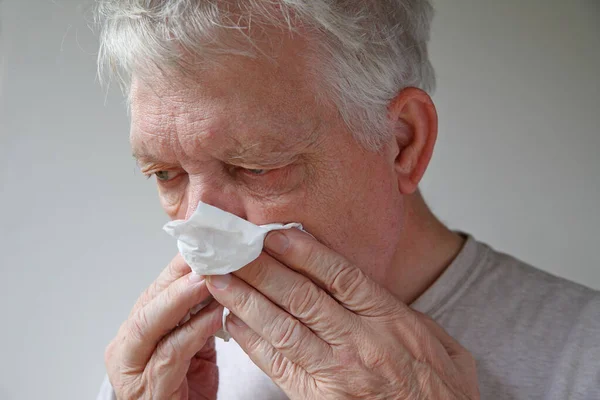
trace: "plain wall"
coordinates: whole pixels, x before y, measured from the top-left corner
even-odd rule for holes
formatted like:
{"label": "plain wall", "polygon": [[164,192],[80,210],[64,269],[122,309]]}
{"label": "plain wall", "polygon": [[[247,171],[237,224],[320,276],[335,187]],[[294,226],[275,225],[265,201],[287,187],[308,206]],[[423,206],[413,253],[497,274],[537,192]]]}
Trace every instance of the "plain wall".
{"label": "plain wall", "polygon": [[[176,252],[175,244],[160,229],[166,218],[159,207],[153,182],[145,180],[136,169],[128,145],[128,117],[117,89],[104,93],[96,81],[95,56],[98,41],[87,26],[91,16],[89,2],[58,0],[4,0],[0,5],[3,67],[0,104],[0,297],[1,330],[0,399],[89,399],[95,396],[104,374],[103,351],[139,294],[154,278]],[[439,143],[422,188],[433,209],[450,227],[473,233],[476,237],[548,271],[600,289],[600,222],[599,99],[600,91],[600,7],[593,1],[508,0],[439,0],[430,49],[439,79],[435,97],[440,117]]]}

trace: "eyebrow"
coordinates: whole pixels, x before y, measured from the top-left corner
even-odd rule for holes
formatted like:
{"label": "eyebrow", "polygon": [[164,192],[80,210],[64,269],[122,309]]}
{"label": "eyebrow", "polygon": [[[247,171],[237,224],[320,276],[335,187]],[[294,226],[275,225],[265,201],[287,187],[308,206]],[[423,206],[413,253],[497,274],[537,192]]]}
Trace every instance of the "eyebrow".
{"label": "eyebrow", "polygon": [[151,155],[142,153],[138,153],[134,151],[132,154],[137,166],[140,170],[144,171],[153,165],[165,164],[157,158]]}
{"label": "eyebrow", "polygon": [[[224,153],[225,158],[230,161],[256,161],[262,164],[280,164],[288,161],[303,150],[311,147],[318,143],[319,135],[319,131],[322,121],[319,122],[306,137],[298,138],[291,143],[285,143],[279,138],[271,138],[264,142],[255,142],[248,145],[237,141],[235,149],[229,150]],[[265,161],[265,154],[264,147],[268,148],[269,156],[269,160]]]}
{"label": "eyebrow", "polygon": [[[290,160],[297,151],[293,151],[289,148],[284,148],[281,146],[269,146],[268,144],[256,142],[249,145],[241,146],[236,149],[227,151],[223,154],[223,158],[228,162],[243,162],[260,164],[266,166],[281,164]],[[267,147],[268,151],[263,149]]]}
{"label": "eyebrow", "polygon": [[137,152],[135,150],[132,152],[132,156],[138,163],[142,161],[147,162],[161,162],[157,158],[151,155],[143,153]]}
{"label": "eyebrow", "polygon": [[[223,160],[227,162],[252,162],[273,165],[281,163],[290,159],[292,155],[292,152],[283,150],[279,151],[275,150],[270,152],[267,157],[264,151],[253,151],[261,146],[261,143],[256,143],[246,147],[241,151],[228,151],[223,154]],[[143,153],[132,152],[132,156],[138,165],[145,164],[170,164],[152,155]]]}
{"label": "eyebrow", "polygon": [[[319,122],[307,137],[302,138],[290,144],[286,145],[279,139],[271,139],[266,141],[244,144],[236,139],[234,148],[228,149],[221,154],[221,158],[226,162],[239,162],[254,163],[266,166],[273,166],[285,163],[293,159],[304,149],[318,145],[319,131],[322,121]],[[142,164],[169,164],[153,155],[134,149],[132,152],[132,156],[136,161],[138,165]],[[268,157],[264,148],[268,147]],[[300,150],[296,146],[301,143]]]}

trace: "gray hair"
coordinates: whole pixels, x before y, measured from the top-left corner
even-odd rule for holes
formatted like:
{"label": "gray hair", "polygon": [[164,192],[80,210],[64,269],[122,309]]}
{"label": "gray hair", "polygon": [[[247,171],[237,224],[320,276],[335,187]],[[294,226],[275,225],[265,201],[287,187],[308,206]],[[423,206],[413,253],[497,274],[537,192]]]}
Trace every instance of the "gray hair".
{"label": "gray hair", "polygon": [[[388,117],[388,104],[403,88],[416,87],[431,93],[435,85],[435,76],[427,51],[433,8],[428,0],[97,0],[97,20],[101,28],[99,60],[100,77],[106,69],[110,77],[115,77],[128,93],[132,74],[149,65],[164,67],[176,65],[184,68],[193,67],[189,55],[198,60],[210,61],[210,54],[236,54],[255,58],[260,51],[250,35],[250,30],[274,28],[283,29],[290,33],[306,32],[314,47],[311,59],[317,60],[311,75],[320,80],[314,87],[318,88],[317,98],[333,102],[350,130],[358,141],[368,148],[376,150],[393,134]],[[222,35],[226,31],[240,35]],[[244,40],[232,40],[234,36]]]}

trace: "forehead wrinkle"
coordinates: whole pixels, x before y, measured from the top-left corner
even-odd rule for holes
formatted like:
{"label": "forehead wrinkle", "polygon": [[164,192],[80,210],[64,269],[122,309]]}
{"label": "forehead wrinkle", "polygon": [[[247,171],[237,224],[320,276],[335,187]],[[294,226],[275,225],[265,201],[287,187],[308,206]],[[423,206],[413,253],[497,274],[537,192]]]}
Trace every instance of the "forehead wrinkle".
{"label": "forehead wrinkle", "polygon": [[204,151],[200,142],[202,138],[208,139],[213,135],[207,124],[212,119],[206,110],[191,107],[189,102],[179,100],[178,96],[168,96],[154,97],[155,104],[141,104],[131,136],[131,142],[135,158],[142,162],[155,163],[167,163],[175,165],[195,158]]}
{"label": "forehead wrinkle", "polygon": [[150,126],[137,126],[132,131],[130,137],[130,143],[134,157],[138,160],[164,161],[158,158],[164,158],[165,153],[168,148],[168,143],[173,139],[167,129],[162,128],[149,130]]}

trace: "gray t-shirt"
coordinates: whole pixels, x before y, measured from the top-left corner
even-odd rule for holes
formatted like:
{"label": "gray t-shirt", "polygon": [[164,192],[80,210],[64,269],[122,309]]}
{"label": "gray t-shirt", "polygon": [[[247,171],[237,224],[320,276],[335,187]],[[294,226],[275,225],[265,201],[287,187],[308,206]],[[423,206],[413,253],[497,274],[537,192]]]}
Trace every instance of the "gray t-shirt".
{"label": "gray t-shirt", "polygon": [[[429,315],[474,355],[477,360],[481,398],[497,400],[521,399],[526,400],[600,400],[600,293],[585,287],[538,270],[510,256],[500,253],[469,237],[460,253],[441,276],[411,307]],[[219,400],[247,399],[282,400],[287,398],[249,359],[235,342],[225,343],[218,341],[217,347],[220,375]],[[113,399],[110,384],[106,380],[97,400]]]}

